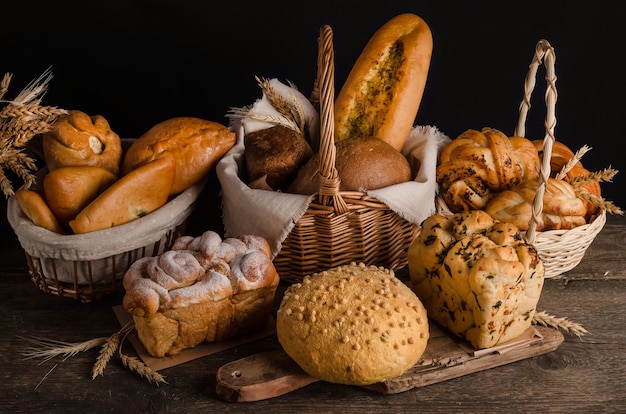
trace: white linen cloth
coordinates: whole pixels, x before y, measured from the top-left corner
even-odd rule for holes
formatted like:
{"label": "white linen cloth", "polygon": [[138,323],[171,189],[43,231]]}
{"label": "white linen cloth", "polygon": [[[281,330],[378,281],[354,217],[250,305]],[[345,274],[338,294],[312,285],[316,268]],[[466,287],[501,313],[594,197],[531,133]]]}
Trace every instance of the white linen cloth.
{"label": "white linen cloth", "polygon": [[[240,178],[239,171],[245,170],[244,157],[244,133],[272,126],[255,120],[238,119],[232,122],[230,126],[237,135],[237,143],[218,163],[216,171],[221,187],[223,221],[226,237],[236,237],[246,234],[252,234],[264,237],[271,246],[273,257],[277,256],[280,251],[282,244],[298,221],[305,213],[314,196],[299,195],[251,188]],[[434,126],[415,126],[409,134],[402,151],[416,173],[414,180],[380,189],[364,191],[369,195],[388,205],[391,209],[406,220],[419,225],[426,218],[436,212],[435,197],[437,189],[436,176],[437,157],[442,148],[451,140]],[[252,105],[250,111],[267,115],[279,116],[267,102],[265,96]],[[284,85],[277,91],[285,96],[296,97],[302,100],[302,105],[310,110],[311,104],[304,96],[290,87]],[[318,130],[317,123],[309,127],[309,132]],[[310,116],[312,122],[319,122],[319,116]]]}

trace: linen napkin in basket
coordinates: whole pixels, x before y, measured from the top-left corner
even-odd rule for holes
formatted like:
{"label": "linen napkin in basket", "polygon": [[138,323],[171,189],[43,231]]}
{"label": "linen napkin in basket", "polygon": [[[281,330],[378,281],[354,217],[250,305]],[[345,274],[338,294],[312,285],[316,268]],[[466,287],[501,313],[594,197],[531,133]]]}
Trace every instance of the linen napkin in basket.
{"label": "linen napkin in basket", "polygon": [[[277,256],[280,251],[282,243],[287,237],[296,223],[305,213],[315,195],[309,196],[250,188],[240,177],[239,172],[245,171],[244,158],[244,138],[246,132],[271,127],[273,123],[262,123],[258,118],[281,117],[267,101],[264,96],[248,109],[261,115],[254,120],[238,119],[231,123],[230,127],[237,133],[237,144],[217,163],[216,171],[221,187],[223,219],[225,237],[236,237],[246,234],[253,234],[264,237],[271,246],[273,258]],[[450,139],[434,126],[415,126],[411,131],[402,150],[403,155],[408,159],[416,175],[413,181],[403,183],[375,190],[366,191],[367,194],[385,203],[395,212],[406,220],[419,225],[426,218],[436,212],[435,197],[437,189],[436,176],[437,155]],[[280,85],[276,89],[280,94],[291,99],[299,99],[309,115],[309,132],[313,140],[318,129],[319,116],[311,115],[311,104],[300,92],[273,79],[273,85]],[[312,147],[317,148],[316,142],[312,142]]]}

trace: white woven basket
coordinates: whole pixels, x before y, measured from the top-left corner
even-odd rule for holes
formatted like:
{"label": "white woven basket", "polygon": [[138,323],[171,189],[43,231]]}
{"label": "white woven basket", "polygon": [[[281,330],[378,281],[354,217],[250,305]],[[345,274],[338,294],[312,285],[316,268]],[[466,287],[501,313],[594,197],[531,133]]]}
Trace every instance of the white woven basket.
{"label": "white woven basket", "polygon": [[530,98],[535,86],[538,67],[543,63],[546,70],[546,78],[547,86],[545,96],[546,109],[545,124],[546,131],[543,141],[543,154],[540,173],[540,182],[532,207],[532,214],[526,234],[528,241],[536,247],[546,269],[545,278],[557,276],[574,268],[579,264],[589,246],[603,227],[606,221],[606,211],[602,208],[599,214],[586,224],[569,230],[562,230],[536,231],[537,224],[543,208],[543,198],[551,170],[550,161],[553,145],[556,139],[554,131],[556,124],[555,110],[557,97],[555,63],[556,58],[554,49],[547,40],[542,39],[536,45],[535,52],[526,77],[524,87],[524,96],[520,106],[518,123],[513,135],[524,137],[527,114],[530,107]]}

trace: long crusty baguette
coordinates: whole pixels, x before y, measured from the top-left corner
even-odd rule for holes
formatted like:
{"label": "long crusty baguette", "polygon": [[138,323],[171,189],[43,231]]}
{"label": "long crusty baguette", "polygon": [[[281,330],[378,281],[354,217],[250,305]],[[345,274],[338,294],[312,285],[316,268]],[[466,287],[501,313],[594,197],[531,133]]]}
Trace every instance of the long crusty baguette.
{"label": "long crusty baguette", "polygon": [[422,98],[429,69],[433,45],[432,34],[428,25],[420,16],[405,12],[391,19],[374,33],[354,65],[335,102],[335,142],[355,136],[374,136],[388,143],[400,151],[414,123]]}

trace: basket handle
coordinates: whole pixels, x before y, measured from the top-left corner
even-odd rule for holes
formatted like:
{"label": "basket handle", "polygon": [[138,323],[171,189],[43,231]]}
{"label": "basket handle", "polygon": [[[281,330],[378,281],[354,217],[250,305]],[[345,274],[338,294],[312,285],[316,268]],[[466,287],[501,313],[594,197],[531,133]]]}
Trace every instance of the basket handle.
{"label": "basket handle", "polygon": [[341,214],[348,211],[348,207],[339,191],[341,180],[335,165],[336,149],[334,143],[334,97],[335,93],[334,84],[334,64],[333,33],[331,27],[327,25],[323,25],[320,30],[320,36],[318,40],[318,61],[316,86],[319,92],[320,122],[320,146],[319,201],[323,205],[332,205],[336,213]]}
{"label": "basket handle", "polygon": [[540,181],[533,201],[531,217],[526,235],[530,243],[535,242],[537,223],[540,219],[543,208],[543,198],[551,172],[550,162],[553,144],[555,140],[554,130],[556,125],[556,119],[555,110],[557,97],[555,63],[556,57],[554,49],[547,40],[542,39],[536,44],[535,52],[526,77],[524,87],[524,96],[519,108],[519,120],[513,135],[525,137],[525,125],[528,111],[531,107],[530,98],[535,86],[538,67],[543,62],[546,69],[545,77],[547,84],[545,95],[546,113],[544,124],[546,132],[543,141],[543,154],[540,167]]}

